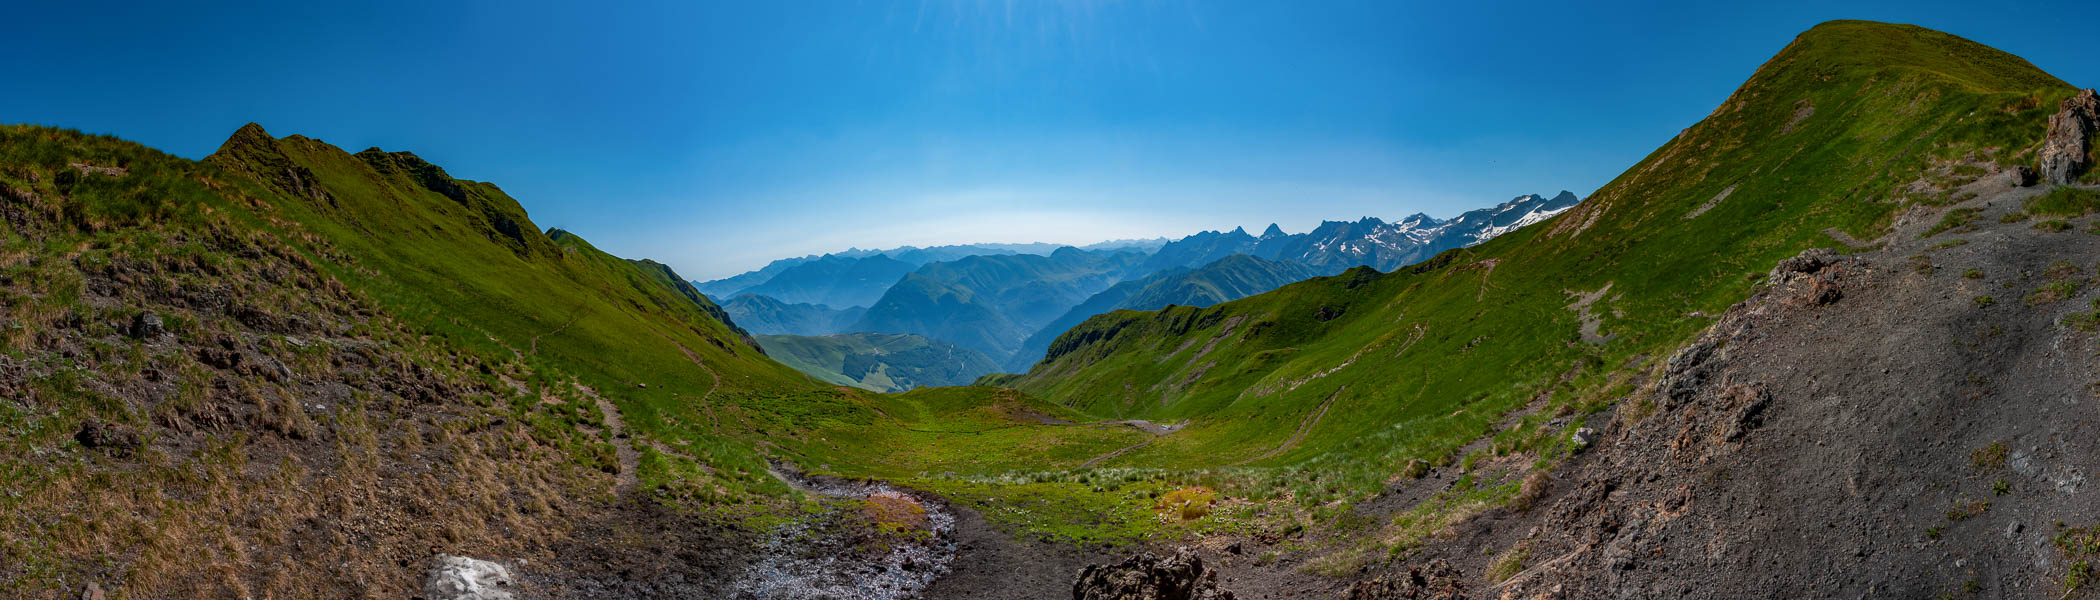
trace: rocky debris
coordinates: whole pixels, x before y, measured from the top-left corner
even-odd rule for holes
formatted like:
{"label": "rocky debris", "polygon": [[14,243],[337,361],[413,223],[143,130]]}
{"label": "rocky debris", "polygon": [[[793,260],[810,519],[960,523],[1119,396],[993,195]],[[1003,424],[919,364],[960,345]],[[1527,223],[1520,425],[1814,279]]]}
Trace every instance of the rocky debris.
{"label": "rocky debris", "polygon": [[2010,187],[2026,187],[2034,185],[2038,180],[2038,175],[2034,169],[2025,165],[2017,165],[2005,170],[2006,176]]}
{"label": "rocky debris", "polygon": [[1782,260],[1767,276],[1768,281],[1779,283],[1790,281],[1794,274],[1814,274],[1839,261],[1840,257],[1833,250],[1826,248],[1812,248],[1804,251],[1795,256]]}
{"label": "rocky debris", "polygon": [[156,312],[148,311],[141,313],[134,318],[128,329],[128,333],[134,338],[143,339],[154,339],[166,331],[163,319]]}
{"label": "rocky debris", "polygon": [[1232,592],[1217,588],[1217,571],[1203,567],[1202,559],[1187,547],[1177,549],[1173,556],[1164,558],[1150,554],[1133,555],[1114,565],[1091,565],[1082,570],[1073,587],[1073,600],[1233,600]]}
{"label": "rocky debris", "polygon": [[958,555],[955,514],[941,504],[881,483],[802,475],[783,464],[773,466],[773,474],[792,487],[812,495],[837,499],[826,503],[828,510],[777,527],[763,540],[751,562],[733,584],[733,598],[758,600],[778,598],[853,598],[863,600],[898,600],[921,597],[926,588],[950,571],[950,565]]}
{"label": "rocky debris", "polygon": [[1455,600],[1467,598],[1464,588],[1464,579],[1459,571],[1442,559],[1436,559],[1426,563],[1412,566],[1404,577],[1375,579],[1358,582],[1349,589],[1347,600],[1383,600],[1416,599]]}
{"label": "rocky debris", "polygon": [[1596,443],[1601,438],[1596,430],[1586,427],[1579,428],[1571,435],[1571,441],[1578,451],[1586,448]]}
{"label": "rocky debris", "polygon": [[80,430],[73,436],[83,447],[93,450],[101,450],[113,456],[127,457],[141,445],[139,435],[129,427],[112,424],[104,424],[92,418],[84,422]]}
{"label": "rocky debris", "polygon": [[1825,248],[1811,248],[1797,255],[1783,260],[1768,273],[1767,282],[1775,286],[1802,285],[1794,296],[1796,303],[1814,306],[1828,305],[1841,300],[1843,295],[1835,282],[1835,274],[1830,267],[1844,261],[1845,257]]}
{"label": "rocky debris", "polygon": [[128,170],[122,167],[100,166],[86,163],[74,162],[68,164],[82,173],[89,173],[102,175],[112,177],[122,177],[128,174]]}
{"label": "rocky debris", "polygon": [[1718,344],[1711,339],[1702,339],[1677,351],[1666,362],[1665,373],[1660,382],[1665,407],[1672,407],[1690,400],[1705,383],[1711,369],[1706,364],[1716,351]]}
{"label": "rocky debris", "polygon": [[2073,184],[2087,168],[2091,141],[2100,125],[2100,100],[2093,89],[2087,89],[2061,103],[2059,112],[2050,118],[2046,138],[2038,153],[2040,174],[2045,182],[2060,185]]}
{"label": "rocky debris", "polygon": [[434,565],[427,574],[424,591],[429,600],[511,600],[513,595],[505,589],[514,585],[514,579],[509,570],[501,564],[467,557],[440,554],[434,560]]}
{"label": "rocky debris", "polygon": [[102,587],[97,582],[88,582],[84,588],[80,596],[80,600],[106,600],[106,596]]}

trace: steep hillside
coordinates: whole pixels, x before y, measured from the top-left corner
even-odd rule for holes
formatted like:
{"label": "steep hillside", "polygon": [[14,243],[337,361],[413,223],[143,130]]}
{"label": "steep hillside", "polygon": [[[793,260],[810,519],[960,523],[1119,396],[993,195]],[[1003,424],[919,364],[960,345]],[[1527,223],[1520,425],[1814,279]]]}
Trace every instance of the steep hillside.
{"label": "steep hillside", "polygon": [[1024,371],[1041,359],[1052,342],[1065,331],[1093,316],[1115,310],[1154,310],[1174,305],[1203,307],[1271,290],[1286,284],[1318,276],[1318,272],[1302,264],[1267,260],[1246,255],[1232,255],[1195,269],[1174,268],[1142,278],[1121,282],[1093,296],[1043,327],[1026,340],[1004,367],[1014,371]]}
{"label": "steep hillside", "polygon": [[1146,257],[1137,252],[1096,252],[1065,248],[1046,256],[1028,255],[974,256],[955,261],[928,264],[894,285],[850,330],[860,332],[909,333],[955,343],[1001,360],[1011,356],[1029,334],[1094,294],[1123,279]]}
{"label": "steep hillside", "polygon": [[[7,357],[0,360],[0,420],[8,429],[0,471],[12,493],[0,497],[0,596],[79,596],[86,581],[125,597],[406,597],[420,570],[437,552],[532,559],[537,588],[551,594],[612,585],[664,585],[605,574],[619,567],[684,578],[684,592],[710,596],[741,563],[752,531],[742,519],[779,510],[790,490],[768,474],[755,442],[808,428],[815,418],[871,418],[864,400],[821,385],[767,358],[710,303],[663,265],[608,256],[572,234],[540,232],[517,203],[490,184],[459,180],[411,154],[368,150],[354,155],[302,136],[275,139],[250,124],[205,162],[183,160],[111,138],[33,127],[0,127],[0,214],[4,214]],[[710,566],[667,561],[660,542],[714,558]],[[638,531],[677,532],[646,544]]]}
{"label": "steep hillside", "polygon": [[827,335],[841,332],[859,320],[867,309],[860,307],[835,309],[828,306],[803,303],[789,304],[770,297],[753,294],[735,296],[722,304],[722,309],[738,324],[758,334],[785,335]]}
{"label": "steep hillside", "polygon": [[[1955,186],[2032,160],[2050,114],[2073,89],[2013,56],[1953,36],[1910,26],[1834,21],[1803,34],[1760,69],[1709,117],[1687,129],[1575,208],[1546,222],[1388,274],[1362,268],[1213,307],[1102,314],[1063,335],[1029,374],[995,381],[1096,415],[1189,421],[1188,427],[1104,464],[1169,467],[1242,464],[1275,467],[1244,472],[1246,495],[1291,493],[1301,501],[1367,499],[1415,464],[1455,464],[1464,445],[1489,433],[1514,409],[1544,401],[1547,409],[1525,419],[1526,434],[1497,442],[1502,451],[1535,451],[1543,467],[1590,414],[1630,392],[1631,377],[1651,367],[1757,286],[1770,265],[1807,247],[1883,237],[1898,210],[1961,200]],[[1479,497],[1506,498],[1517,490],[1514,484],[1479,491]],[[1555,409],[1563,419],[1542,428]]]}
{"label": "steep hillside", "polygon": [[[1453,526],[1449,537],[1420,537],[1404,546],[1405,562],[1443,571],[1478,597],[1529,596],[1555,589],[1568,597],[1677,595],[1690,583],[1714,597],[2090,597],[2100,510],[2091,500],[2091,468],[2100,458],[2100,425],[2075,415],[2095,404],[2092,382],[2099,377],[2100,292],[2092,268],[2100,254],[2086,230],[2096,225],[2087,208],[2032,218],[2049,188],[2017,186],[2007,171],[1956,189],[1974,197],[1944,209],[1914,209],[1898,219],[1885,247],[1848,256],[1817,250],[1780,262],[1750,299],[1727,308],[1699,337],[1674,352],[1614,409],[1592,417],[1593,444],[1558,468],[1526,479],[1523,505],[1489,510]],[[1450,493],[1458,477],[1448,468],[1395,489],[1392,498]],[[1523,465],[1522,454],[1483,451],[1470,472],[1478,482]],[[1395,572],[1362,587],[1368,598],[1403,597],[1411,576]],[[1940,215],[1972,212],[1976,220],[1955,228],[1939,228]],[[1518,419],[1496,441],[1523,439]],[[1392,509],[1375,499],[1366,513]]]}
{"label": "steep hillside", "polygon": [[906,334],[852,333],[820,336],[781,335],[762,335],[759,340],[774,358],[818,379],[842,385],[849,385],[877,392],[901,392],[920,387],[966,385],[978,377],[996,370],[997,364],[980,352],[949,343]]}

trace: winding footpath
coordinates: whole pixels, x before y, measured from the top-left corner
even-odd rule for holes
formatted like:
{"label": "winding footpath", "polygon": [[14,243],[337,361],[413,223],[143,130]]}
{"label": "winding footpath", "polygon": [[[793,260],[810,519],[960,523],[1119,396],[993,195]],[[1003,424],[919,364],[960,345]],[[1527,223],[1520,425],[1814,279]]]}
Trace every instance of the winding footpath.
{"label": "winding footpath", "polygon": [[1316,411],[1309,414],[1290,438],[1280,445],[1260,455],[1233,463],[1234,467],[1274,457],[1293,448],[1305,438],[1311,430],[1325,415],[1346,388],[1342,386],[1329,396]]}

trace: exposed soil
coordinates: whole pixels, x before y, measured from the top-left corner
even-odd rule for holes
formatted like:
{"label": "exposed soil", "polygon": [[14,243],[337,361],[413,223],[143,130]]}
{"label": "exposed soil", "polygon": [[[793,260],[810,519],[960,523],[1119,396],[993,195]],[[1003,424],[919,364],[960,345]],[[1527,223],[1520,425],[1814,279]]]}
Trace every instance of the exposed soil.
{"label": "exposed soil", "polygon": [[[2012,188],[1989,176],[1973,185],[1980,197],[1956,206],[1982,209],[1974,230],[1919,237],[1944,211],[1921,208],[1899,217],[1886,249],[1850,256],[1824,255],[1785,262],[1755,297],[1728,310],[1704,335],[1671,358],[1659,381],[1618,405],[1600,443],[1555,472],[1543,498],[1528,513],[1494,509],[1462,524],[1451,538],[1436,539],[1383,578],[1390,583],[1408,578],[1405,570],[1442,561],[1461,573],[1465,597],[2027,597],[2062,598],[2069,560],[2051,542],[2060,531],[2100,521],[2089,478],[2100,461],[2100,419],[2092,418],[2100,372],[2100,337],[2065,320],[2092,312],[2100,244],[2085,229],[2094,217],[2075,219],[2076,231],[2042,232],[2027,221],[1998,222],[2037,188]],[[1501,582],[1487,578],[1490,553],[1527,552],[1524,568]],[[1933,248],[1958,237],[1968,243]]]}

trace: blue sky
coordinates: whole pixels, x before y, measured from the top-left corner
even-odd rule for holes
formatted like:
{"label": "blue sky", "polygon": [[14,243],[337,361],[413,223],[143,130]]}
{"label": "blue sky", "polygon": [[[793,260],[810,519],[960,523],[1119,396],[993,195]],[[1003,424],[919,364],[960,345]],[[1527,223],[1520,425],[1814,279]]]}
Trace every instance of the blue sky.
{"label": "blue sky", "polygon": [[698,279],[726,276],[781,257],[858,247],[1037,241],[1076,243],[1276,224],[1301,232],[1323,220],[1422,213],[1443,217],[1525,193],[1590,192],[1707,112],[1794,35],[1825,19],[1858,18],[1923,24],[2008,50],[2077,85],[2100,85],[2087,21],[2049,16],[2089,13],[2081,3],[1867,3],[1313,2],[1014,2],[322,3],[334,6],[73,2],[17,2],[0,66],[0,122],[39,123],[119,135],[187,157],[204,157],[243,122],[258,121],[275,135],[306,134],[348,149],[412,150],[461,177],[495,182],[520,200],[540,226],[570,228],[620,256],[657,258]]}

